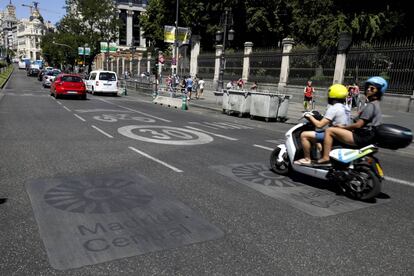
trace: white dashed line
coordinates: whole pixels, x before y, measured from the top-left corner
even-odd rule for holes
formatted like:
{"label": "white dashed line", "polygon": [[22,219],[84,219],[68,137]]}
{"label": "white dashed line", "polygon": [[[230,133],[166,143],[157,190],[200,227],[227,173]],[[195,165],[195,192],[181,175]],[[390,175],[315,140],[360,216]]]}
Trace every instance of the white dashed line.
{"label": "white dashed line", "polygon": [[62,105],[62,103],[58,101],[56,102],[60,105]]}
{"label": "white dashed line", "polygon": [[238,139],[222,135],[214,133],[207,131],[201,129],[188,126],[185,126],[186,128],[202,132],[218,137],[232,141],[237,141]]}
{"label": "white dashed line", "polygon": [[71,110],[65,106],[63,106],[63,108],[70,112],[71,112]]}
{"label": "white dashed line", "polygon": [[86,122],[86,120],[80,116],[76,114],[73,115],[82,121],[85,122]]}
{"label": "white dashed line", "polygon": [[252,146],[259,148],[260,148],[267,150],[272,151],[275,149],[273,148],[268,147],[255,144]]}
{"label": "white dashed line", "polygon": [[130,149],[141,155],[150,159],[164,166],[169,168],[174,171],[179,173],[183,172],[183,171],[175,167],[170,165],[165,162],[160,160],[145,153],[133,147],[129,147],[129,149]]}
{"label": "white dashed line", "polygon": [[414,187],[414,183],[412,182],[407,181],[391,177],[385,176],[385,178],[384,176],[385,180],[391,181],[397,183],[410,186]]}
{"label": "white dashed line", "polygon": [[104,131],[93,125],[92,124],[92,128],[96,129],[98,131],[110,138],[115,138],[113,136],[109,134]]}

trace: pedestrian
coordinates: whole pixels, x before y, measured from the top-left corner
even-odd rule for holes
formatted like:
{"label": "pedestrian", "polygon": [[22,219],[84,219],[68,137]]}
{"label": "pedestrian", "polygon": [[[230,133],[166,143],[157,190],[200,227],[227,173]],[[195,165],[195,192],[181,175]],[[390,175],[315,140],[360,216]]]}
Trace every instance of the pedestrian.
{"label": "pedestrian", "polygon": [[185,80],[186,92],[187,90],[188,96],[188,101],[192,100],[191,99],[192,94],[193,80],[191,76],[188,76]]}
{"label": "pedestrian", "polygon": [[237,88],[240,90],[242,90],[244,86],[244,82],[242,78],[240,78],[237,82]]}
{"label": "pedestrian", "polygon": [[198,89],[196,97],[198,99],[202,97],[203,95],[204,88],[205,84],[205,82],[201,76],[198,82]]}
{"label": "pedestrian", "polygon": [[193,82],[192,92],[196,93],[195,94],[195,98],[198,99],[197,96],[198,85],[199,85],[198,83],[199,81],[197,76],[195,76]]}
{"label": "pedestrian", "polygon": [[256,91],[257,89],[257,81],[254,81],[254,82],[250,89]]}
{"label": "pedestrian", "polygon": [[173,79],[171,75],[168,75],[166,82],[168,91],[170,95],[170,97],[173,97],[174,93],[173,84]]}
{"label": "pedestrian", "polygon": [[315,91],[313,87],[312,86],[312,82],[310,79],[307,83],[306,87],[304,89],[304,112],[305,112],[309,111],[309,107],[312,107],[313,97],[313,95]]}
{"label": "pedestrian", "polygon": [[351,98],[351,106],[353,107],[357,107],[359,100],[359,96],[360,92],[358,84],[354,81],[352,85],[349,86],[349,95]]}
{"label": "pedestrian", "polygon": [[230,80],[227,84],[226,87],[228,90],[231,89],[233,89],[233,81]]}

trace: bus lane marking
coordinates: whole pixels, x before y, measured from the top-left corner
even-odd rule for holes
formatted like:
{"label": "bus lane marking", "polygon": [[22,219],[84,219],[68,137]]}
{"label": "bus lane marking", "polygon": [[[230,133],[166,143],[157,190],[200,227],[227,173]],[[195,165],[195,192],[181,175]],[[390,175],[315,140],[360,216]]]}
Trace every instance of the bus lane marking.
{"label": "bus lane marking", "polygon": [[149,117],[165,122],[172,122],[169,120],[165,119],[155,116],[151,115],[147,113],[143,112],[130,108],[116,104],[106,100],[100,99],[98,99],[109,104],[111,104],[125,109],[128,110],[144,115],[148,117]]}
{"label": "bus lane marking", "polygon": [[197,128],[196,128],[189,126],[185,126],[186,128],[197,131],[203,132],[207,134],[225,139],[232,141],[237,141],[238,139],[215,133],[214,133],[207,131]]}

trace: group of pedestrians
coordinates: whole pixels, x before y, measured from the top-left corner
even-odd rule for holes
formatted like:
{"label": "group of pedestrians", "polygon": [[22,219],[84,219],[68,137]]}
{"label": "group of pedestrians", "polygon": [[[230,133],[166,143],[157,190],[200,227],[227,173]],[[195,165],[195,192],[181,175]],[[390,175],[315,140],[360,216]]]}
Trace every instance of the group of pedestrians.
{"label": "group of pedestrians", "polygon": [[[375,138],[375,127],[382,123],[382,115],[379,102],[382,98],[388,87],[388,82],[383,78],[379,76],[369,78],[365,83],[364,90],[366,102],[355,118],[351,121],[351,110],[354,100],[357,107],[357,97],[360,97],[359,88],[355,83],[347,87],[341,84],[334,84],[328,90],[328,108],[322,119],[316,118],[315,114],[310,112],[304,112],[304,117],[307,119],[316,127],[316,131],[305,131],[301,133],[301,140],[304,157],[294,162],[299,165],[330,165],[329,153],[335,140],[348,145],[363,147],[373,143]],[[313,101],[315,91],[310,80],[304,90],[304,103],[305,111],[309,108],[309,103]],[[317,149],[323,153],[318,160],[313,161],[310,154],[312,145],[316,145]]]}
{"label": "group of pedestrians", "polygon": [[[241,90],[245,89],[245,86],[246,82],[241,78],[236,81],[232,80],[230,80],[226,85],[226,89],[236,89]],[[254,82],[250,88],[250,90],[256,91],[258,87],[257,81],[254,81]]]}
{"label": "group of pedestrians", "polygon": [[193,98],[193,94],[195,94],[195,99],[200,99],[203,95],[204,90],[205,86],[205,82],[202,77],[197,76],[193,77],[189,75],[181,78],[177,75],[169,75],[166,79],[166,83],[168,91],[172,97],[178,91],[187,96],[187,100],[189,101]]}
{"label": "group of pedestrians", "polygon": [[[360,94],[360,90],[358,85],[356,81],[351,84],[346,85],[347,93],[345,104],[346,105],[348,109],[357,108],[359,109],[363,100]],[[304,112],[306,112],[314,109],[315,99],[315,89],[312,85],[312,80],[308,80],[306,85],[304,89],[304,100],[303,104],[304,108]]]}

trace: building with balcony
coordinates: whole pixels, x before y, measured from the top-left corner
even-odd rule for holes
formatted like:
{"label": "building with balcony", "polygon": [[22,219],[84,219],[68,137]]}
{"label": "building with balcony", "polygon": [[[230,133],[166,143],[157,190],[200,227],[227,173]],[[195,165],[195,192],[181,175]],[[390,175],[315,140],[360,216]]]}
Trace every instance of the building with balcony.
{"label": "building with balcony", "polygon": [[132,46],[137,47],[137,50],[146,50],[146,42],[141,28],[139,24],[139,17],[142,12],[145,12],[148,0],[115,0],[118,10],[120,19],[122,24],[119,30],[119,37],[118,41],[119,49],[123,50],[127,49]]}
{"label": "building with balcony", "polygon": [[18,21],[17,28],[17,47],[16,56],[28,58],[34,60],[43,59],[40,44],[43,36],[48,32],[53,32],[55,29],[51,22],[45,22],[38,9],[36,5],[32,10],[31,15],[29,19],[22,19]]}
{"label": "building with balcony", "polygon": [[[18,20],[16,17],[16,7],[13,5],[11,0],[7,6],[5,10],[0,12],[0,47],[3,49],[9,49],[15,51],[17,48],[17,26]],[[6,53],[1,53],[4,54]]]}

